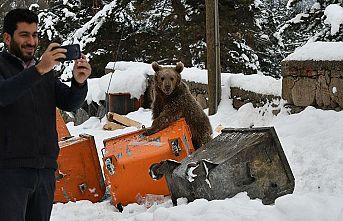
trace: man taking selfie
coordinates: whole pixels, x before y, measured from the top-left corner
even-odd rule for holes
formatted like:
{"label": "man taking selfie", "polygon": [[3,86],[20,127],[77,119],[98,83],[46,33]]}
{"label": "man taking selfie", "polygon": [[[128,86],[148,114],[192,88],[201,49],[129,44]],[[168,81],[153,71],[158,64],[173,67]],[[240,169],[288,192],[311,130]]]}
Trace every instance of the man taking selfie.
{"label": "man taking selfie", "polygon": [[70,87],[62,83],[54,72],[53,67],[66,57],[67,49],[59,48],[59,43],[51,43],[38,61],[34,56],[39,42],[37,29],[38,21],[38,15],[27,9],[14,9],[5,16],[3,26],[3,40],[6,48],[0,53],[0,220],[9,221],[46,221],[50,219],[55,189],[55,177],[54,172],[57,168],[57,158],[59,151],[56,128],[56,107],[69,112],[80,107],[87,95],[87,79],[91,73],[91,68],[84,55],[74,61],[73,76]]}

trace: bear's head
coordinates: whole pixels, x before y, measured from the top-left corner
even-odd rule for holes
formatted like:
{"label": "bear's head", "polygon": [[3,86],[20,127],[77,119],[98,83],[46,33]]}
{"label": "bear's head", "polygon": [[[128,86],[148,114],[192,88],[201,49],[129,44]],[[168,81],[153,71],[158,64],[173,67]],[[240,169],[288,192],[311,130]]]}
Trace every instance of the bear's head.
{"label": "bear's head", "polygon": [[157,86],[164,94],[169,95],[173,92],[176,87],[181,83],[181,74],[180,74],[183,70],[184,66],[182,62],[178,62],[176,66],[177,67],[162,67],[156,62],[152,62],[152,67],[155,72],[154,79],[155,87]]}

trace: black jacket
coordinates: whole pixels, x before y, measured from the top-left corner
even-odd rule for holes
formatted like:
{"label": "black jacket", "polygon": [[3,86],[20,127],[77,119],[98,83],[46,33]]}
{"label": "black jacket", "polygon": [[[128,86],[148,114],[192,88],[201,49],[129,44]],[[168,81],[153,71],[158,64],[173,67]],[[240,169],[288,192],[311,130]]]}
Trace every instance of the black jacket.
{"label": "black jacket", "polygon": [[38,168],[57,168],[57,158],[59,151],[56,127],[56,107],[68,111],[74,110],[81,106],[87,94],[87,83],[80,88],[76,81],[72,79],[71,88],[63,83],[55,76],[53,71],[41,76],[33,66],[25,70],[19,60],[6,52],[4,51],[0,53],[0,168],[15,168],[19,167]]}

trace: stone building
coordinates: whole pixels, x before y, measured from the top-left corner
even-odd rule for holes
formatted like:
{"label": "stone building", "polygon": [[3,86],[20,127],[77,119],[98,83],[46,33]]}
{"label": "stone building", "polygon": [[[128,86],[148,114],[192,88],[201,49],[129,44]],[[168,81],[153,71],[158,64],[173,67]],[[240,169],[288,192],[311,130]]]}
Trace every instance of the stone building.
{"label": "stone building", "polygon": [[313,43],[308,43],[291,54],[282,61],[282,73],[283,77],[282,82],[282,98],[288,101],[288,105],[303,108],[310,106],[325,109],[329,109],[342,110],[343,106],[343,42],[311,42]]}

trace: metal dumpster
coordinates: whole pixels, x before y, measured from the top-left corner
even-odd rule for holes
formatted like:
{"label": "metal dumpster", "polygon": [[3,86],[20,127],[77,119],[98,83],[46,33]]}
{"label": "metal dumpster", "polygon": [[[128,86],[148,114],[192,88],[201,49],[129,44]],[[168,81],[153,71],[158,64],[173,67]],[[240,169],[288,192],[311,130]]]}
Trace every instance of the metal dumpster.
{"label": "metal dumpster", "polygon": [[240,192],[247,192],[248,196],[253,199],[257,198],[261,199],[263,204],[272,204],[277,197],[294,192],[295,180],[274,128],[272,127],[263,127],[261,128],[222,129],[222,133],[202,148],[199,149],[189,156],[183,159],[180,163],[173,161],[162,161],[158,167],[155,167],[154,174],[164,174],[166,178],[168,186],[172,196],[173,203],[176,204],[176,199],[182,197],[186,197],[188,201],[192,201],[198,198],[204,198],[208,200],[221,199],[232,197]]}

